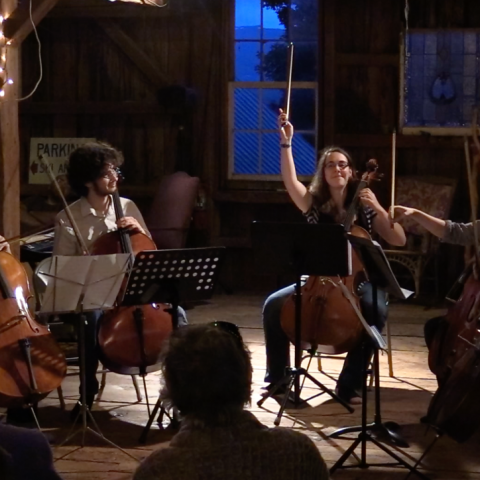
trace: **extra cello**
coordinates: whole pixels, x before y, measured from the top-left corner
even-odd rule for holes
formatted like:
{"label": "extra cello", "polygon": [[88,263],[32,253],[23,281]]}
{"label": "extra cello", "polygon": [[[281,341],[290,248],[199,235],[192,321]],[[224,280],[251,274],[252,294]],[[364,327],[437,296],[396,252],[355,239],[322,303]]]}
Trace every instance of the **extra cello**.
{"label": "extra cello", "polygon": [[26,300],[30,295],[28,281],[24,268],[11,254],[1,251],[0,256],[0,290],[1,294],[0,305],[0,407],[19,407],[25,404],[32,404],[41,400],[60,385],[66,374],[67,364],[63,353],[49,331],[48,327],[37,322],[30,313]]}

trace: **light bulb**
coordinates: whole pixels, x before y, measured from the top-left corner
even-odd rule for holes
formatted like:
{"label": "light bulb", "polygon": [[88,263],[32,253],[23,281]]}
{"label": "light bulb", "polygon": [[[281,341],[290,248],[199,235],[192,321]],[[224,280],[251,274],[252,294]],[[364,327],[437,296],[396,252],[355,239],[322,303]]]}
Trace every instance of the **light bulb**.
{"label": "light bulb", "polygon": [[11,85],[15,82],[11,79],[8,79],[7,82],[7,83]]}
{"label": "light bulb", "polygon": [[3,89],[1,90],[0,91],[0,97],[4,97],[5,93]]}

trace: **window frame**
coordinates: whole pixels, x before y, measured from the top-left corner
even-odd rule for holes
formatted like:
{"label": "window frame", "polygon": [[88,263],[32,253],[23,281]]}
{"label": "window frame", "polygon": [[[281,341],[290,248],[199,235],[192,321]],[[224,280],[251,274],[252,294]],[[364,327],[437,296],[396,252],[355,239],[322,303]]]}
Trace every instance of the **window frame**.
{"label": "window frame", "polygon": [[[261,81],[255,82],[239,82],[234,81],[229,82],[228,91],[228,155],[227,180],[268,181],[282,181],[281,173],[277,175],[261,174],[234,174],[235,154],[234,141],[235,127],[234,120],[235,114],[234,93],[236,88],[269,89],[287,89],[287,82],[265,82]],[[294,134],[308,133],[313,132],[315,139],[315,152],[319,151],[318,150],[319,111],[318,113],[319,99],[319,94],[318,81],[313,82],[292,82],[291,89],[306,89],[314,91],[315,101],[315,123],[313,131],[296,130]],[[278,133],[278,129],[259,130],[251,130],[252,132],[267,133]],[[300,181],[308,181],[312,175],[298,175]],[[295,157],[295,138],[292,143],[293,153]]]}

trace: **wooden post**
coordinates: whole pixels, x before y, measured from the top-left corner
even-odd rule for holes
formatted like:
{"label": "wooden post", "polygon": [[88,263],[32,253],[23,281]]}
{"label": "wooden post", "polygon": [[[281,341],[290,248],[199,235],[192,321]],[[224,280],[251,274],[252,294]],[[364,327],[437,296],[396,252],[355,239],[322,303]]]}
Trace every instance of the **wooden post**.
{"label": "wooden post", "polygon": [[[7,238],[19,235],[20,231],[20,164],[18,118],[18,105],[17,101],[19,90],[19,58],[20,52],[18,46],[6,46],[6,57],[8,76],[14,83],[4,87],[5,95],[0,98],[0,234]],[[17,0],[0,0],[0,13],[4,18],[9,16],[15,9],[17,5]]]}
{"label": "wooden post", "polygon": [[328,0],[323,3],[323,13],[324,37],[323,42],[324,46],[323,79],[323,85],[324,89],[323,96],[323,139],[324,145],[330,145],[335,143],[335,70],[336,66],[335,59],[335,0]]}

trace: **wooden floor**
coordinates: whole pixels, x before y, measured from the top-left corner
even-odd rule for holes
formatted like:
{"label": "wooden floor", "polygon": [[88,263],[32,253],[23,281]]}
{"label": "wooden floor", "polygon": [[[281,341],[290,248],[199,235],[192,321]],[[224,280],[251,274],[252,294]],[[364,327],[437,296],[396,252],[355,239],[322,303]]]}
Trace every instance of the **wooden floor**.
{"label": "wooden floor", "polygon": [[[437,309],[426,310],[422,306],[391,304],[389,320],[393,337],[394,378],[388,375],[387,356],[380,357],[381,377],[382,421],[399,423],[401,434],[409,444],[409,448],[399,448],[385,442],[386,446],[412,465],[436,436],[418,421],[425,414],[432,394],[436,387],[436,382],[427,365],[427,353],[423,338],[423,325],[426,320],[443,312]],[[145,400],[137,401],[130,377],[108,373],[106,386],[93,408],[93,414],[104,435],[138,459],[145,457],[152,451],[166,445],[174,432],[169,429],[161,430],[155,425],[150,431],[146,445],[139,445],[138,439],[148,418]],[[265,363],[263,332],[261,325],[261,308],[263,297],[229,296],[218,296],[208,304],[187,311],[190,323],[201,323],[225,319],[239,325],[243,336],[251,351],[254,370],[254,391],[250,409],[265,425],[272,426],[279,407],[275,400],[268,399],[260,409],[256,404],[262,392]],[[81,448],[82,435],[78,434],[66,446],[53,446],[57,469],[65,480],[88,479],[122,480],[130,478],[137,462],[87,431],[85,447]],[[314,441],[330,468],[352,443],[351,439],[333,440],[328,437],[336,428],[360,424],[360,407],[351,415],[340,405],[324,395],[311,401],[307,408],[287,410],[281,422],[282,427],[293,428],[306,434]],[[480,479],[480,435],[461,445],[447,437],[442,437],[422,463],[421,469],[429,478],[447,480]],[[68,414],[74,403],[78,386],[77,375],[65,378],[63,388],[67,403],[67,411],[62,411],[55,392],[40,404],[39,416],[42,427],[50,433],[57,445],[66,437],[69,429]],[[338,470],[331,476],[335,479],[404,479],[408,472],[404,467],[383,466],[365,469],[351,468]],[[367,462],[385,464],[394,462],[392,458],[368,441],[367,448]],[[147,376],[146,381],[151,405],[156,402],[159,385],[159,374],[155,373]],[[341,359],[324,359],[323,371],[336,378],[343,363]],[[315,361],[309,371],[324,384],[332,388],[336,382],[319,372]],[[369,422],[372,418],[373,391],[369,396]],[[346,465],[354,465],[356,460],[351,456]],[[316,393],[315,389],[308,385],[305,391]]]}

